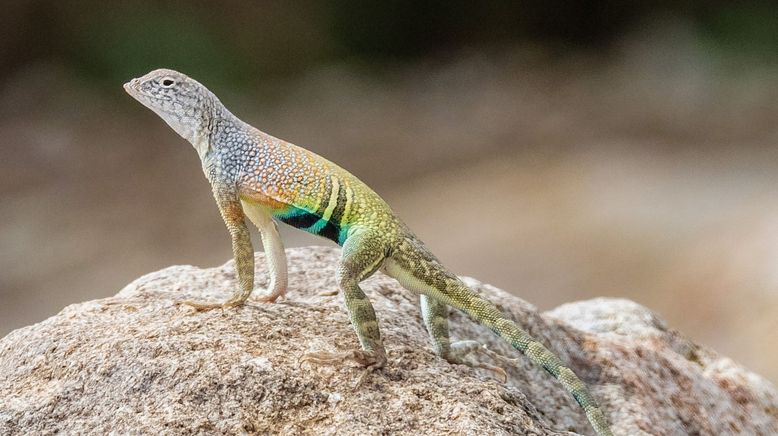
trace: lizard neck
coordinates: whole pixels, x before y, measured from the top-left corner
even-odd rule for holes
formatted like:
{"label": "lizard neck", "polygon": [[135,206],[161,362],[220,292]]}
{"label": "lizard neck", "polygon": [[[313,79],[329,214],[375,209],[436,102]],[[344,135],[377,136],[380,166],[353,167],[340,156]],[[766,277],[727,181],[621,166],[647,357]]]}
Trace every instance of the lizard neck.
{"label": "lizard neck", "polygon": [[225,132],[232,132],[244,130],[245,123],[234,115],[216,99],[204,118],[200,127],[193,134],[191,138],[187,138],[196,150],[201,160],[204,160],[209,153],[220,145]]}
{"label": "lizard neck", "polygon": [[207,134],[196,134],[189,140],[194,147],[198,154],[201,160],[204,160],[210,149],[210,144]]}
{"label": "lizard neck", "polygon": [[221,106],[211,119],[207,130],[208,134],[204,139],[205,143],[202,147],[208,149],[205,151],[220,150],[227,151],[255,142],[251,135],[252,127],[234,115],[223,106]]}

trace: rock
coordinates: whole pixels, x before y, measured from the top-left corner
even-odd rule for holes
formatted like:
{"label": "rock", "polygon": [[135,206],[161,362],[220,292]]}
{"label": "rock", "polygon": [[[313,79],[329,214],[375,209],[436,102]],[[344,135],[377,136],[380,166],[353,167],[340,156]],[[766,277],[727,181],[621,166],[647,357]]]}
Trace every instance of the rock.
{"label": "rock", "polygon": [[[289,249],[290,287],[287,299],[277,304],[251,304],[239,309],[202,312],[174,304],[182,299],[224,300],[231,291],[235,279],[231,262],[212,270],[180,265],[141,277],[111,298],[72,305],[44,322],[14,331],[0,341],[0,434],[238,434],[532,434],[593,433],[583,414],[557,381],[522,357],[506,368],[510,378],[507,386],[470,367],[453,366],[433,355],[419,315],[416,298],[385,275],[377,274],[362,285],[377,310],[389,355],[389,365],[384,371],[369,375],[362,386],[354,388],[362,370],[350,364],[337,367],[298,365],[305,352],[320,350],[347,351],[358,347],[334,280],[339,250],[330,248]],[[529,304],[498,289],[467,278],[472,288],[488,297],[573,367],[603,406],[617,435],[667,435],[778,434],[778,392],[769,382],[708,349],[690,342],[645,308],[626,300],[603,299],[567,304],[542,315]],[[456,312],[452,316],[452,331],[455,338],[476,339],[504,354],[516,355],[492,333]],[[257,255],[258,287],[266,283],[264,258]]]}

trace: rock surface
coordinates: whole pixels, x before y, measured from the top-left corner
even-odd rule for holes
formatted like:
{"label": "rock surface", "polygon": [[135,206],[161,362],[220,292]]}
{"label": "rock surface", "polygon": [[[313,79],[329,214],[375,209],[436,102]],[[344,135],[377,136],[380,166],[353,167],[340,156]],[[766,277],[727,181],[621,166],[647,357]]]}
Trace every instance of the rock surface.
{"label": "rock surface", "polygon": [[[185,299],[225,300],[235,281],[231,262],[212,270],[180,265],[141,277],[112,298],[72,305],[44,322],[14,331],[0,341],[0,434],[184,434],[487,434],[589,434],[593,432],[575,403],[554,379],[521,357],[506,369],[510,378],[507,386],[474,369],[447,364],[432,353],[418,312],[417,299],[390,279],[378,273],[363,284],[378,313],[390,361],[385,371],[370,375],[359,389],[353,388],[361,370],[353,366],[319,367],[297,364],[304,352],[320,350],[345,351],[358,347],[334,281],[339,250],[330,248],[289,249],[290,287],[287,299],[277,304],[251,304],[240,309],[198,312],[174,302]],[[568,304],[542,314],[529,304],[498,289],[468,279],[472,288],[488,297],[572,366],[603,406],[617,435],[669,435],[778,434],[778,392],[770,383],[729,360],[682,337],[645,308],[626,300],[601,299]],[[489,331],[454,312],[451,327],[454,338],[477,339],[497,351],[514,356],[512,351]],[[258,287],[266,284],[264,256],[257,255]]]}

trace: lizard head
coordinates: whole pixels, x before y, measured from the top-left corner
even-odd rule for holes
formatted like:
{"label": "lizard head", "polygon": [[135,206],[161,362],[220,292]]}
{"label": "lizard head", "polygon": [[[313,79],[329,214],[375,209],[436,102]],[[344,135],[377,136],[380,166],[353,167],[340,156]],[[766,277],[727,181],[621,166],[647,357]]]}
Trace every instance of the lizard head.
{"label": "lizard head", "polygon": [[208,128],[214,106],[218,99],[204,86],[195,80],[179,72],[168,69],[157,69],[139,78],[135,78],[124,84],[124,88],[128,94],[156,113],[172,128],[180,135],[197,147],[208,134]]}

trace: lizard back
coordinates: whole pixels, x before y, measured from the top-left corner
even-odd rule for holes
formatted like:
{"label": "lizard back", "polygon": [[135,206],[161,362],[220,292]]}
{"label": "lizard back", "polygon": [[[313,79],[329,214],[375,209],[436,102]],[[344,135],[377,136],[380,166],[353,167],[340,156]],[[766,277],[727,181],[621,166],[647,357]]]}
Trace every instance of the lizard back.
{"label": "lizard back", "polygon": [[341,245],[345,242],[350,230],[356,226],[385,223],[387,233],[393,233],[396,229],[396,218],[387,204],[371,189],[352,174],[326,159],[310,151],[264,133],[246,124],[250,128],[249,135],[251,142],[247,150],[240,153],[241,158],[238,184],[242,200],[265,208],[276,219],[294,227],[331,240]]}

